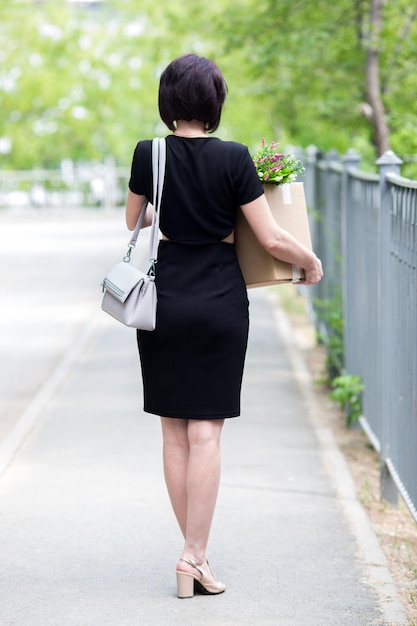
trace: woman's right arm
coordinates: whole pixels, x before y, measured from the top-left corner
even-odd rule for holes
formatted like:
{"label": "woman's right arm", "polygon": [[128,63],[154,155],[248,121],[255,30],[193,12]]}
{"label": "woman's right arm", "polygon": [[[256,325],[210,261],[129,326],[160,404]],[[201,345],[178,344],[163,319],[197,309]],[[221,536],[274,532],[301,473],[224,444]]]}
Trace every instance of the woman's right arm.
{"label": "woman's right arm", "polygon": [[241,208],[248,222],[262,246],[273,256],[281,260],[298,266],[304,269],[306,277],[302,284],[314,284],[320,281],[323,275],[322,265],[320,259],[311,251],[300,243],[289,233],[278,225],[273,217],[265,197],[266,196],[262,195],[252,202],[242,205]]}
{"label": "woman's right arm", "polygon": [[[133,193],[129,188],[127,196],[126,209],[126,223],[129,230],[134,231],[142,209],[146,201],[146,196]],[[153,208],[149,203],[142,227],[146,227],[151,225],[152,222]]]}

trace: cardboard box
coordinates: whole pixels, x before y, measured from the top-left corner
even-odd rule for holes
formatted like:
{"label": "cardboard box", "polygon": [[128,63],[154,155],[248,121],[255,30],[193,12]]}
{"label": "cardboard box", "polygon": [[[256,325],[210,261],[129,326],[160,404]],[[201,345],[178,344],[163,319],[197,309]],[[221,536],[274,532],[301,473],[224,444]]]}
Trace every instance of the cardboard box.
{"label": "cardboard box", "polygon": [[[305,273],[300,268],[274,258],[261,246],[241,210],[238,208],[235,233],[235,246],[241,270],[248,288],[291,282],[302,282]],[[289,232],[301,243],[312,250],[312,245],[303,182],[286,185],[264,185],[265,196],[275,220],[281,227]]]}

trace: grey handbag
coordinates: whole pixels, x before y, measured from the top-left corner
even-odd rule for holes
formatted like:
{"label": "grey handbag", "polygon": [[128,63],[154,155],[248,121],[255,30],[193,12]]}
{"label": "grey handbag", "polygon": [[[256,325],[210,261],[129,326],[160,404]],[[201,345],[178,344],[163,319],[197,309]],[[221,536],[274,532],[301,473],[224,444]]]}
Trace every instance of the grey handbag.
{"label": "grey handbag", "polygon": [[128,246],[127,252],[122,261],[112,268],[104,279],[102,284],[104,293],[101,308],[124,325],[143,330],[151,331],[155,329],[156,323],[157,295],[154,272],[157,259],[159,222],[161,202],[165,174],[166,154],[165,139],[155,138],[152,143],[153,187],[153,201],[154,211],[151,229],[150,246],[150,268],[146,274],[130,264],[131,253],[135,246],[146,213],[147,203],[143,206],[136,226]]}

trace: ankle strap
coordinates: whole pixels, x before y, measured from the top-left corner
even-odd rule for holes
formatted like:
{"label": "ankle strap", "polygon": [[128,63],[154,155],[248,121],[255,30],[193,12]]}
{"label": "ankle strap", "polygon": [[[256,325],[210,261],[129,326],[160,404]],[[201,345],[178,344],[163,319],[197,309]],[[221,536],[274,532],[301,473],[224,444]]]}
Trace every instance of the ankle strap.
{"label": "ankle strap", "polygon": [[179,560],[184,562],[190,565],[196,569],[199,573],[203,575],[204,573],[203,569],[202,571],[203,564],[199,566],[194,560],[188,560],[181,558]]}

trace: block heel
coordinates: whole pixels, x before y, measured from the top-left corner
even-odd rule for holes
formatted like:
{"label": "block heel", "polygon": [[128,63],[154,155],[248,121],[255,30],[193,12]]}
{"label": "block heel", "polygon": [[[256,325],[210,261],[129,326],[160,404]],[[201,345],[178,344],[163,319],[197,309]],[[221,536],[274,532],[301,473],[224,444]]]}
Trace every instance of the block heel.
{"label": "block heel", "polygon": [[176,572],[177,584],[177,597],[181,599],[193,598],[194,594],[194,582],[195,580],[193,575],[188,573],[177,570]]}
{"label": "block heel", "polygon": [[208,570],[197,564],[191,560],[180,559],[193,567],[198,573],[194,574],[176,569],[177,581],[177,597],[184,599],[193,597],[195,592],[206,595],[215,595],[225,592],[226,586],[222,583],[215,580],[212,572],[208,563],[206,561]]}

